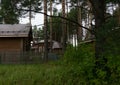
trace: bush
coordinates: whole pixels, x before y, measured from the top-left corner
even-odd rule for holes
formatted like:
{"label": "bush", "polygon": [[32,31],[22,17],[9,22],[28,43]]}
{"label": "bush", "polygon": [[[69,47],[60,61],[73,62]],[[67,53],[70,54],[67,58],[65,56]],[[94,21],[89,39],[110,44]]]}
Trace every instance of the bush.
{"label": "bush", "polygon": [[[68,46],[67,51],[65,53],[63,60],[64,61],[63,65],[69,66],[70,68],[67,73],[69,73],[66,75],[70,75],[69,74],[73,76],[73,77],[68,76],[73,79],[76,78],[75,80],[76,82],[78,77],[79,80],[78,85],[119,85],[120,83],[120,63],[119,63],[120,61],[119,46],[118,47],[115,45],[114,44],[118,42],[113,41],[111,41],[107,43],[110,43],[109,46],[106,46],[107,48],[104,53],[105,58],[107,59],[107,63],[104,64],[102,57],[100,63],[102,64],[106,67],[95,68],[95,59],[94,55],[95,57],[94,43],[90,44],[82,44],[77,47],[77,48],[70,46]],[[96,68],[96,72],[95,74],[95,70]],[[114,39],[113,37],[112,39]],[[72,84],[74,85],[74,83]],[[75,85],[77,85],[76,83]],[[108,70],[105,70],[106,69]]]}
{"label": "bush", "polygon": [[[94,43],[87,43],[83,44],[80,44],[77,48],[70,46],[68,46],[67,51],[65,53],[63,60],[64,63],[63,64],[67,66],[70,66],[71,70],[70,72],[71,72],[70,74],[74,76],[70,78],[74,78],[72,79],[77,78],[74,80],[78,82],[77,83],[72,85],[90,85],[90,82],[92,81],[90,81],[93,77],[92,72],[93,74],[92,70],[94,66],[94,59],[95,61],[94,56],[94,51],[95,53],[94,48]],[[79,79],[79,81],[76,80]]]}

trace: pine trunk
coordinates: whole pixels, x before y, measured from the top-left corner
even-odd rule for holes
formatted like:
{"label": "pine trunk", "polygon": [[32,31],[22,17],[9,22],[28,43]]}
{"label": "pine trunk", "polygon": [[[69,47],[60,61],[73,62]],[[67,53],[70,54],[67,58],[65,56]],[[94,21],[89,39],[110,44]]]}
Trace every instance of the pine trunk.
{"label": "pine trunk", "polygon": [[99,35],[102,30],[102,27],[105,22],[105,15],[104,17],[105,13],[105,7],[106,9],[105,4],[105,0],[88,0],[91,2],[93,9],[93,13],[95,17],[95,34],[96,40],[95,51],[95,55],[96,59],[100,58],[102,53],[103,52],[104,52],[103,46],[101,45],[105,42],[102,41],[104,41],[104,37]]}
{"label": "pine trunk", "polygon": [[[78,6],[78,23],[82,25],[82,21],[81,12],[80,1],[78,0],[77,4]],[[77,31],[77,35],[78,41],[82,41],[83,36],[83,32],[82,27],[78,27]]]}
{"label": "pine trunk", "polygon": [[[66,22],[63,18],[62,20],[62,34],[63,32],[62,36],[63,40],[62,42],[62,46],[63,52],[65,51],[66,47]],[[62,0],[62,17],[65,17],[65,0]]]}
{"label": "pine trunk", "polygon": [[[92,12],[92,7],[90,2],[88,0],[87,2],[89,10],[88,15],[87,13],[88,17],[87,15],[87,21],[89,22],[87,22],[89,29],[93,30],[92,29],[92,25],[91,27],[92,21],[92,16],[93,16],[91,12]],[[93,38],[93,36],[87,29],[86,32],[85,40],[88,40]]]}
{"label": "pine trunk", "polygon": [[98,70],[102,70],[102,71],[106,72],[106,74],[104,78],[107,79],[108,79],[111,74],[110,69],[107,65],[106,66],[108,60],[104,54],[105,50],[105,46],[104,48],[105,42],[105,38],[104,33],[101,32],[104,30],[105,19],[106,5],[105,0],[89,0],[91,3],[93,8],[93,12],[95,17],[95,36],[96,40],[95,45],[95,68],[93,70],[94,74],[93,72],[94,76],[97,76],[95,77],[99,78],[99,76],[97,72]]}
{"label": "pine trunk", "polygon": [[29,22],[31,26],[31,7],[32,9],[31,4],[31,0],[30,0],[29,9],[30,10],[29,13]]}
{"label": "pine trunk", "polygon": [[[50,17],[50,52],[52,52],[52,17]],[[50,16],[52,16],[52,0],[50,0]]]}
{"label": "pine trunk", "polygon": [[47,12],[47,0],[44,0],[44,14],[45,12],[44,17],[44,58],[46,62],[48,59],[48,40],[47,29],[48,31],[47,26],[47,14],[46,16]]}

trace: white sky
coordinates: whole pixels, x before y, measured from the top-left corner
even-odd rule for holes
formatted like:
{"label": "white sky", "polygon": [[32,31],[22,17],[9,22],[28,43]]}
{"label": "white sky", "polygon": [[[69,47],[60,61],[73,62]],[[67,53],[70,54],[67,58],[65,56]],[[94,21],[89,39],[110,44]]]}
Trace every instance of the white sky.
{"label": "white sky", "polygon": [[[32,26],[37,25],[43,24],[44,15],[42,14],[37,14],[39,13],[35,14],[35,17],[31,19]],[[20,18],[20,24],[25,24],[29,23],[29,17],[25,17],[27,18]]]}

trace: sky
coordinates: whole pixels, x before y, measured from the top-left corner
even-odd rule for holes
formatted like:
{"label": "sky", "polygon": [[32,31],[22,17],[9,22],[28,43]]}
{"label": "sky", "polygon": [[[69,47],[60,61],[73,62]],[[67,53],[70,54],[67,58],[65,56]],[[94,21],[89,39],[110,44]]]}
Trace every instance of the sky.
{"label": "sky", "polygon": [[[34,18],[31,19],[32,26],[36,25],[40,25],[43,24],[44,15],[42,14],[40,14],[36,13]],[[20,18],[20,24],[25,24],[29,23],[29,17],[25,17],[27,18]]]}

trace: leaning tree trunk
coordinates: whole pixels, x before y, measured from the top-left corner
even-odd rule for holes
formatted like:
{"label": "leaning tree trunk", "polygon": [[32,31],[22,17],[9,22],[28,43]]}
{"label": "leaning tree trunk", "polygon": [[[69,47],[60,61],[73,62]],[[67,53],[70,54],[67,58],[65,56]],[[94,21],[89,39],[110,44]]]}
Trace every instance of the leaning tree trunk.
{"label": "leaning tree trunk", "polygon": [[47,26],[47,14],[46,16],[47,12],[47,0],[44,0],[44,14],[45,12],[44,17],[44,58],[46,62],[48,59],[48,40],[47,29],[48,31]]}

